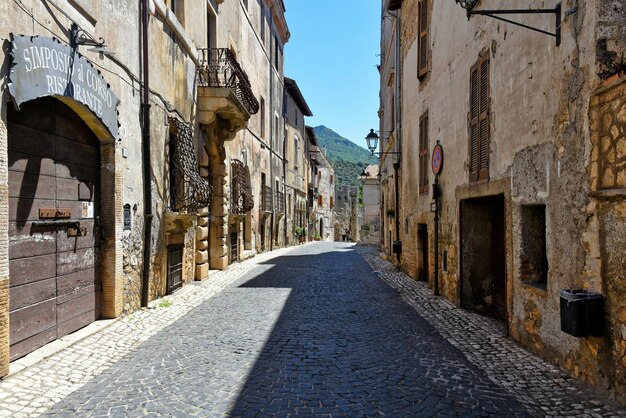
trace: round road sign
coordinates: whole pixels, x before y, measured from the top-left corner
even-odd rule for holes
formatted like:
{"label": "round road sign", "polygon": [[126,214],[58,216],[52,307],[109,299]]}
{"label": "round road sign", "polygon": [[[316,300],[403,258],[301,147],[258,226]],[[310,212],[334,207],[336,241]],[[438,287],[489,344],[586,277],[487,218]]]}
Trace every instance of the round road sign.
{"label": "round road sign", "polygon": [[441,172],[443,166],[444,158],[443,149],[439,143],[434,147],[432,155],[432,170],[436,176],[437,175]]}

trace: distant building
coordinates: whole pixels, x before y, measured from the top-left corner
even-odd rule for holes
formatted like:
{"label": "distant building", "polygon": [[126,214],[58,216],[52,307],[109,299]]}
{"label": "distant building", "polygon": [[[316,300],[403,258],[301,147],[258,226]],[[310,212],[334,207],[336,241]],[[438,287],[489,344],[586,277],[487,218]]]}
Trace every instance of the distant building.
{"label": "distant building", "polygon": [[334,237],[335,213],[334,209],[335,203],[335,188],[334,171],[326,156],[326,149],[318,147],[317,142],[313,128],[307,126],[307,132],[310,142],[310,149],[311,173],[309,187],[309,236],[318,239],[326,241],[333,241]]}
{"label": "distant building", "polygon": [[307,142],[306,129],[304,117],[313,115],[304,98],[295,80],[285,77],[284,117],[286,126],[285,158],[284,160],[286,208],[286,229],[285,233],[286,245],[292,245],[300,240],[296,233],[299,228],[306,229],[307,223],[307,199],[308,179],[310,175],[310,162],[308,154],[309,147]]}
{"label": "distant building", "polygon": [[362,180],[362,213],[360,226],[360,242],[367,244],[379,244],[381,238],[380,233],[380,223],[381,211],[380,198],[379,169],[379,165],[369,165],[363,170],[366,175]]}

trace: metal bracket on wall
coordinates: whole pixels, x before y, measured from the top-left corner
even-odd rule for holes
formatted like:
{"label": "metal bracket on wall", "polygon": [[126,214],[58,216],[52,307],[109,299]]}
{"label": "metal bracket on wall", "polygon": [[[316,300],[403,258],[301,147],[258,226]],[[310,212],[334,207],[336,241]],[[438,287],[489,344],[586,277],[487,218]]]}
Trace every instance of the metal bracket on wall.
{"label": "metal bracket on wall", "polygon": [[[468,21],[472,15],[483,15],[534,31],[551,36],[555,37],[557,46],[561,45],[561,3],[558,3],[554,9],[522,9],[500,10],[479,10],[467,9]],[[520,15],[523,14],[555,14],[555,32],[550,32],[502,17],[499,15]]]}

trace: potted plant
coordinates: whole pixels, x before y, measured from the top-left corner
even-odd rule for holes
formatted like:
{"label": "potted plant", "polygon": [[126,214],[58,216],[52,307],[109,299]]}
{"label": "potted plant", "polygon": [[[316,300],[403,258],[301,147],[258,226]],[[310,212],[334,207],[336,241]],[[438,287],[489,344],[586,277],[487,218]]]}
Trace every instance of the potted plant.
{"label": "potted plant", "polygon": [[315,235],[315,241],[321,241],[321,236],[319,235]]}
{"label": "potted plant", "polygon": [[305,229],[302,227],[297,227],[296,230],[296,235],[297,235],[299,239],[299,243],[303,243],[305,239]]}

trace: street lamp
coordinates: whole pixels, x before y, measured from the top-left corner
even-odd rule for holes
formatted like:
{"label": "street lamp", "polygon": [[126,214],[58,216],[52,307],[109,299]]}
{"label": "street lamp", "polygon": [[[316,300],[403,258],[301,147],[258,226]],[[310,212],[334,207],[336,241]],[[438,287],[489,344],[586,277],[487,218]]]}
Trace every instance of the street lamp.
{"label": "street lamp", "polygon": [[[556,45],[559,46],[561,42],[561,3],[558,3],[553,9],[509,9],[487,10],[474,10],[474,7],[478,4],[480,0],[455,0],[462,8],[466,10],[468,21],[472,15],[484,15],[534,31],[548,35],[556,38]],[[522,15],[525,14],[555,14],[555,32],[550,32],[534,27],[529,26],[500,16],[501,15]],[[576,12],[575,7],[566,13],[566,15],[572,14]]]}
{"label": "street lamp", "polygon": [[378,154],[377,155],[381,156],[389,154],[394,154],[399,155],[402,153],[398,152],[375,152],[375,151],[378,147],[379,135],[374,132],[374,129],[370,129],[370,131],[366,137],[365,137],[367,144],[368,149],[371,151],[372,155]]}
{"label": "street lamp", "polygon": [[360,176],[360,180],[363,185],[365,185],[366,182],[369,177],[369,173],[363,169],[363,171]]}

